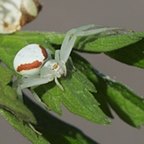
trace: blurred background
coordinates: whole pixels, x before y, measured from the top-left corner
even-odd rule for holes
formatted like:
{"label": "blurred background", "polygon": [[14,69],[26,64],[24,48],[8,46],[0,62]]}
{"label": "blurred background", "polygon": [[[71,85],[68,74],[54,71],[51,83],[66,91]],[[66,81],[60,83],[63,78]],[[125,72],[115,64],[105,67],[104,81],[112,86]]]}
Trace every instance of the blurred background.
{"label": "blurred background", "polygon": [[[43,9],[36,20],[25,26],[23,30],[40,31],[46,31],[65,32],[71,28],[87,24],[93,24],[114,27],[121,27],[126,29],[130,29],[138,31],[143,31],[144,27],[144,11],[143,13],[144,1],[142,0],[87,0],[40,0],[43,5]],[[91,123],[79,117],[69,113],[65,108],[64,110],[63,117],[59,118],[77,127],[90,137],[95,140],[102,144],[133,144],[137,143],[140,144],[144,143],[144,127],[137,129],[132,127],[128,125],[118,118],[116,114],[113,112],[115,119],[113,120],[111,125],[102,126]],[[134,68],[118,62],[102,54],[97,55],[87,54],[82,54],[95,68],[104,73],[107,74],[116,80],[124,83],[134,90],[140,95],[144,95],[144,88],[143,90],[144,82],[144,71],[140,69]],[[0,116],[0,144],[30,144],[30,142],[22,136],[16,131]]]}

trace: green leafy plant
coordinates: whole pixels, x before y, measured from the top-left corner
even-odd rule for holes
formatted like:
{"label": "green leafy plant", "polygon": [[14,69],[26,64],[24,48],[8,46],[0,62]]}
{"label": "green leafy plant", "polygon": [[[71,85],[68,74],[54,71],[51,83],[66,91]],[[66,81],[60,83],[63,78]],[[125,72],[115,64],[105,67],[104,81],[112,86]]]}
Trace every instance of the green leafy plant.
{"label": "green leafy plant", "polygon": [[[58,114],[60,117],[62,114],[62,106],[66,107],[70,112],[96,124],[106,125],[111,123],[111,117],[113,117],[110,109],[113,109],[121,119],[131,126],[138,128],[144,124],[144,102],[143,98],[139,96],[126,86],[112,79],[108,76],[103,74],[93,67],[87,60],[80,56],[77,52],[93,53],[98,54],[102,53],[116,60],[135,67],[144,68],[144,32],[137,32],[122,30],[114,30],[110,32],[105,32],[95,35],[87,36],[78,38],[71,54],[71,58],[73,62],[74,68],[68,60],[67,64],[68,76],[60,78],[60,82],[64,88],[64,92],[53,82],[52,82],[35,87],[32,89],[44,103],[48,108],[47,112],[32,100],[30,98],[27,93],[24,93],[24,101],[21,101],[18,97],[16,90],[12,87],[14,79],[20,77],[14,70],[13,65],[13,61],[16,54],[20,49],[26,45],[33,43],[37,43],[46,48],[49,48],[54,55],[55,50],[59,49],[66,34],[51,32],[20,32],[13,33],[14,32],[21,28],[23,25],[32,20],[37,16],[41,9],[41,5],[37,0],[19,1],[11,0],[5,1],[3,0],[0,5],[5,10],[2,14],[11,19],[15,18],[14,21],[5,21],[0,28],[0,52],[0,115],[4,117],[10,124],[29,140],[34,144],[94,144],[98,143],[88,137],[80,130],[58,119],[51,114],[51,111]],[[21,14],[15,17],[15,11]],[[7,3],[11,5],[10,10],[7,6]],[[14,12],[10,15],[9,15],[11,11]],[[14,34],[7,35],[8,33],[12,33]],[[21,9],[22,6],[25,9]],[[20,23],[22,19],[23,23]]]}
{"label": "green leafy plant", "polygon": [[[50,110],[62,115],[62,105],[66,107],[71,112],[97,124],[109,124],[111,115],[109,106],[128,124],[135,127],[139,127],[144,124],[144,102],[142,98],[138,96],[126,86],[113,80],[107,76],[102,74],[83,58],[75,52],[78,51],[96,53],[103,53],[115,59],[130,65],[142,68],[144,67],[143,58],[143,39],[144,33],[139,32],[116,32],[118,33],[96,35],[83,38],[79,38],[71,55],[75,69],[68,68],[68,76],[60,79],[65,90],[63,91],[56,86],[54,82],[38,86],[34,90],[48,107]],[[45,111],[37,105],[26,96],[24,98],[25,100],[23,104],[17,97],[16,91],[11,87],[12,79],[16,74],[13,69],[13,60],[17,51],[27,44],[34,43],[38,43],[45,47],[49,47],[53,52],[60,47],[64,37],[64,34],[56,33],[52,32],[48,33],[30,32],[18,32],[11,35],[0,35],[0,58],[1,62],[0,69],[0,73],[1,77],[0,82],[0,114],[14,127],[19,131],[33,143],[42,144],[48,143],[55,144],[59,143],[80,144],[84,144],[97,143],[90,139],[77,129],[53,117],[50,113]],[[38,136],[37,131],[42,134]],[[126,57],[126,53],[128,53],[128,57]]]}

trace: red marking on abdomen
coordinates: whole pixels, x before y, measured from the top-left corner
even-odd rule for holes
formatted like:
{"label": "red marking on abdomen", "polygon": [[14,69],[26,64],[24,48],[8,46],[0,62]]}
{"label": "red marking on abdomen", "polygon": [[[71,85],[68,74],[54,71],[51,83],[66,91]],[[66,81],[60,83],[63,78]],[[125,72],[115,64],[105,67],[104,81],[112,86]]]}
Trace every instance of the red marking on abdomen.
{"label": "red marking on abdomen", "polygon": [[18,66],[17,71],[20,72],[23,70],[29,70],[40,67],[42,64],[42,63],[37,60],[31,63],[25,64],[20,64],[22,65]]}
{"label": "red marking on abdomen", "polygon": [[44,60],[48,58],[48,54],[45,48],[43,48],[40,44],[39,46],[41,49],[43,55],[45,59]]}

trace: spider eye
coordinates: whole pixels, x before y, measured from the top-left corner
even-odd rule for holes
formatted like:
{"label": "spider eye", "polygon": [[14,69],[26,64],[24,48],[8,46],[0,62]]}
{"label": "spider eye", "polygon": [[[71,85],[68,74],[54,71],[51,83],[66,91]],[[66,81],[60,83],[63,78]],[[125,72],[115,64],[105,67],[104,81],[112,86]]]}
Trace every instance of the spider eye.
{"label": "spider eye", "polygon": [[47,59],[48,59],[49,55],[46,49],[41,46],[37,44],[32,44],[28,45],[21,49],[16,55],[14,59],[14,62],[13,63],[15,71],[22,75],[26,76],[38,74],[41,67]]}
{"label": "spider eye", "polygon": [[52,70],[55,70],[59,68],[59,64],[57,63],[56,63],[52,66]]}

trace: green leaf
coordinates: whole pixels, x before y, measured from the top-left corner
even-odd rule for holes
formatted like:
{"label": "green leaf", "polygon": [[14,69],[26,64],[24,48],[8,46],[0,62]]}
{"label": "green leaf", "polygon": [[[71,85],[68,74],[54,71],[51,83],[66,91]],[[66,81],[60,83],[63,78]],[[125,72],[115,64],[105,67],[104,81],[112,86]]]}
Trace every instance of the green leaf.
{"label": "green leaf", "polygon": [[130,45],[121,49],[120,49],[106,53],[106,54],[112,58],[113,58],[121,62],[134,66],[142,68],[144,68],[144,39],[141,40],[136,43]]}
{"label": "green leaf", "polygon": [[[61,81],[61,83],[64,89],[64,91],[62,91],[57,85],[56,87],[54,83],[49,83],[45,85],[42,85],[36,88],[36,92],[41,98],[45,104],[47,104],[50,109],[60,114],[61,114],[61,105],[63,104],[67,109],[73,113],[83,117],[87,119],[96,123],[103,124],[105,124],[109,122],[107,118],[104,114],[99,107],[99,103],[96,101],[91,93],[92,92],[96,92],[94,85],[78,70],[74,70],[74,71],[69,72],[67,77],[64,80],[64,77]],[[94,114],[95,112],[95,116]]]}
{"label": "green leaf", "polygon": [[142,39],[141,34],[139,37],[139,34],[132,32],[127,32],[123,31],[123,32],[120,31],[115,33],[109,34],[111,33],[106,33],[96,36],[91,36],[85,38],[85,39],[83,38],[79,40],[81,41],[77,44],[76,49],[77,49],[84,52],[94,52],[92,53],[101,52],[107,52],[122,48],[123,47],[124,47],[137,42],[141,40]]}
{"label": "green leaf", "polygon": [[[125,86],[121,84],[110,79],[109,77],[105,76],[97,71],[94,71],[91,66],[85,59],[84,63],[81,57],[77,55],[76,61],[78,62],[74,64],[77,66],[75,67],[80,68],[80,69],[96,86],[98,92],[96,94],[96,99],[100,102],[101,106],[101,107],[108,116],[111,116],[110,110],[109,112],[107,106],[108,102],[111,106],[122,119],[129,124],[135,127],[139,127],[143,125],[144,125],[144,99],[137,95],[132,91]],[[85,70],[85,71],[83,70],[84,68]],[[81,68],[80,66],[81,64]],[[107,107],[107,111],[106,109]]]}
{"label": "green leaf", "polygon": [[[144,37],[144,33],[140,32],[136,32],[118,31],[110,31],[112,32],[107,32],[96,35],[84,37],[79,37],[76,43],[74,48],[83,52],[91,52],[95,53],[100,52],[110,52],[111,50],[111,53],[106,53],[109,55],[114,58],[124,62],[130,64],[136,65],[140,67],[143,67],[143,44],[144,43],[140,42],[143,38]],[[0,35],[0,42],[1,40],[0,49],[0,59],[2,59],[4,63],[8,65],[11,69],[13,69],[12,62],[14,58],[14,57],[18,51],[19,50],[26,45],[32,43],[37,43],[45,47],[50,49],[54,52],[52,45],[56,46],[60,46],[62,43],[64,38],[64,34],[56,33],[53,32],[49,33],[29,32],[18,32],[18,33],[10,35]],[[129,58],[128,59],[127,54],[129,54]],[[128,48],[126,47],[129,46]]]}
{"label": "green leaf", "polygon": [[[32,143],[37,144],[46,144],[50,143],[47,141],[49,141],[53,144],[61,143],[66,144],[68,143],[73,144],[95,144],[97,143],[88,138],[81,132],[77,129],[71,126],[53,118],[45,112],[43,116],[42,113],[43,113],[40,109],[40,107],[36,108],[34,107],[32,111],[29,107],[29,109],[22,103],[17,98],[17,96],[14,90],[8,85],[7,85],[11,80],[13,74],[12,74],[11,70],[10,70],[5,66],[0,65],[0,74],[4,74],[0,81],[0,108],[0,114],[14,127],[22,134],[29,139]],[[32,123],[42,134],[42,136],[36,134],[30,127],[29,123]],[[91,86],[89,83],[89,89],[95,91],[95,89],[92,84]],[[33,106],[36,105],[33,103],[28,105]]]}
{"label": "green leaf", "polygon": [[104,89],[105,85],[101,79],[102,78],[98,76],[95,72],[95,71],[90,63],[85,59],[79,55],[75,53],[72,53],[72,57],[74,64],[76,67],[77,68],[83,73],[85,74],[83,75],[86,75],[89,80],[94,84],[97,90],[97,93],[93,93],[94,96],[96,100],[100,103],[99,107],[103,110],[104,113],[110,117],[113,117],[109,108],[108,104],[105,94],[103,87]]}
{"label": "green leaf", "polygon": [[[97,102],[93,97],[93,95],[88,91],[95,92],[96,92],[94,87],[83,74],[77,71],[72,74],[63,81],[62,80],[62,84],[65,90],[63,93],[59,88],[55,87],[52,89],[49,88],[50,83],[47,84],[49,85],[43,88],[43,86],[39,88],[39,93],[38,95],[43,98],[42,99],[50,108],[56,112],[61,113],[61,104],[63,104],[72,112],[81,116],[85,117],[85,118],[94,122],[103,124],[108,122],[107,118],[106,117],[100,109]],[[50,36],[52,40],[53,38],[53,34],[48,36],[48,38],[44,35],[43,34],[35,33],[35,35],[26,33],[26,36],[21,34],[14,35],[8,36],[3,36],[1,37],[0,52],[0,57],[3,61],[5,63],[11,68],[13,67],[12,62],[17,51],[23,46],[27,43],[31,43],[33,40],[33,43],[38,43],[46,47],[47,47],[49,42]],[[40,94],[42,90],[43,89],[47,89],[44,91],[48,91],[48,92],[44,94]],[[97,113],[94,117],[93,113]],[[10,54],[7,56],[8,52]],[[79,87],[79,90],[76,89]],[[58,39],[60,39],[59,37],[58,35]]]}
{"label": "green leaf", "polygon": [[[49,115],[48,114],[47,112],[43,112],[40,107],[34,107],[35,103],[30,103],[29,105],[35,108],[31,109],[27,109],[27,107],[17,99],[17,96],[14,90],[8,85],[7,84],[11,79],[11,74],[9,69],[0,65],[0,73],[2,74],[5,69],[6,73],[6,77],[4,74],[0,82],[0,114],[14,127],[22,134],[29,139],[32,143],[37,144],[48,144],[49,142],[48,143],[49,139],[52,144],[62,143],[65,144],[69,143],[72,144],[95,144],[97,143],[88,138],[81,132],[77,129],[69,125],[59,121]],[[42,136],[38,135],[32,128],[31,129],[29,123],[32,123],[42,134]],[[90,89],[95,89],[92,87],[90,87]],[[44,113],[44,115],[41,114]]]}
{"label": "green leaf", "polygon": [[[124,86],[111,80],[106,79],[101,75],[97,73],[96,77],[93,69],[91,72],[91,66],[85,62],[82,61],[74,56],[73,60],[76,67],[76,69],[69,72],[67,78],[61,78],[60,81],[65,90],[63,91],[56,86],[54,82],[39,86],[34,90],[40,95],[42,100],[47,104],[49,108],[56,112],[60,114],[62,113],[61,106],[64,105],[70,111],[76,114],[96,123],[103,124],[108,123],[108,119],[103,112],[104,111],[107,115],[111,116],[108,103],[111,105],[121,118],[122,118],[128,123],[136,127],[140,126],[144,123],[143,112],[143,99],[137,97],[134,93],[129,90]],[[0,74],[4,75],[0,81],[0,106],[2,115],[15,127],[29,139],[34,143],[42,144],[44,143],[48,143],[48,141],[53,144],[61,143],[65,144],[69,143],[74,144],[94,144],[94,142],[89,139],[76,129],[59,121],[54,118],[50,118],[51,116],[46,117],[47,113],[41,116],[41,112],[37,112],[40,108],[31,110],[27,109],[27,107],[17,99],[17,96],[14,89],[11,88],[9,84],[14,73],[13,68],[13,63],[12,63],[16,53],[23,47],[28,44],[33,43],[38,43],[43,46],[51,49],[54,53],[54,49],[60,46],[64,38],[64,34],[53,33],[25,32],[21,32],[11,35],[0,35],[0,59],[8,67],[5,73],[5,67],[0,67]],[[98,52],[108,52],[113,51],[119,49],[123,50],[128,46],[135,44],[137,45],[143,38],[144,33],[127,32],[117,31],[113,31],[109,33],[103,33],[99,35],[95,35],[87,37],[79,37],[75,46],[75,49],[85,52],[89,51],[97,53]],[[33,130],[30,129],[28,125],[23,125],[23,120],[26,124],[33,123],[35,128],[43,134],[42,136],[35,138],[36,135]],[[142,48],[140,48],[140,59],[138,60],[130,53],[133,63],[140,63],[141,59],[143,61]],[[126,102],[126,108],[125,105],[120,105]],[[97,93],[95,89],[95,85],[97,89]],[[143,62],[141,62],[142,67],[143,66]],[[129,63],[127,60],[124,62]],[[127,109],[130,108],[131,110]]]}
{"label": "green leaf", "polygon": [[[0,36],[1,43],[0,46],[0,58],[12,71],[12,75],[6,80],[4,85],[0,86],[2,95],[3,95],[2,99],[0,100],[6,102],[1,107],[3,112],[10,114],[10,116],[6,115],[5,118],[10,120],[8,121],[22,133],[32,141],[34,141],[34,136],[30,137],[32,131],[26,125],[26,131],[21,122],[19,127],[16,118],[26,122],[27,125],[29,122],[36,124],[34,125],[44,136],[44,138],[53,143],[56,144],[60,142],[65,144],[69,143],[73,144],[78,143],[82,144],[84,143],[89,144],[89,143],[93,144],[96,143],[90,140],[79,131],[76,129],[74,129],[68,125],[64,126],[61,122],[58,127],[54,127],[57,123],[52,124],[53,120],[49,122],[44,116],[42,117],[38,114],[38,110],[32,112],[34,113],[30,116],[28,111],[24,107],[21,102],[17,100],[15,91],[6,83],[9,83],[9,79],[13,74],[13,67],[12,62],[16,53],[24,46],[30,43],[38,43],[45,47],[49,47],[53,52],[54,50],[51,44],[57,45],[63,39],[63,35],[58,36],[58,39],[56,43],[53,43],[53,40],[56,41],[54,34],[50,34],[50,38],[47,34],[41,34],[37,33],[34,37],[34,33],[27,34],[29,33],[21,33],[14,35],[10,35]],[[54,103],[60,103],[56,109],[60,109],[61,112],[61,108],[59,105],[63,104],[73,112],[79,114],[92,121],[103,124],[108,122],[107,117],[103,113],[98,106],[99,105],[94,98],[91,92],[96,92],[95,88],[91,82],[79,71],[74,71],[74,76],[69,74],[68,78],[61,80],[62,84],[65,89],[66,93],[62,92],[57,86],[53,87],[49,90],[47,86],[48,93],[52,93],[53,97],[53,99],[56,93],[53,93],[54,90],[58,88],[57,93],[60,98],[60,102],[58,98],[54,100],[56,101],[51,101],[50,105],[54,105]],[[72,76],[72,81],[77,83],[80,88],[79,92],[75,87],[75,92],[71,92],[73,87],[72,83],[68,83],[71,81]],[[36,119],[40,123],[34,123],[33,120],[33,114],[35,115]],[[53,81],[50,85],[49,83],[48,86],[52,86],[56,84]],[[93,116],[93,112],[97,112],[97,116]],[[15,108],[20,107],[20,110]],[[29,119],[26,118],[29,114]],[[64,99],[64,100],[60,97],[61,95]],[[43,120],[46,121],[44,125]],[[68,93],[69,97],[66,96]],[[84,106],[86,105],[88,101],[88,105]],[[27,128],[29,132],[27,132]],[[71,102],[72,99],[72,104]]]}
{"label": "green leaf", "polygon": [[32,113],[21,101],[17,99],[17,95],[14,90],[10,87],[9,86],[5,86],[5,87],[0,85],[0,108],[2,108],[10,112],[15,115],[15,116],[23,121],[30,123],[36,124],[36,120]]}
{"label": "green leaf", "polygon": [[21,132],[21,134],[28,138],[33,144],[50,144],[45,138],[41,136],[36,134],[32,129],[33,128],[29,128],[31,127],[25,124],[24,126],[24,123],[21,121],[20,121],[15,117],[11,114],[6,111],[5,111],[1,109],[0,108],[0,113],[12,126],[16,129]]}
{"label": "green leaf", "polygon": [[143,99],[138,96],[133,92],[125,86],[119,83],[110,81],[108,79],[107,90],[107,94],[108,100],[110,104],[117,113],[122,119],[135,127],[139,127],[144,124],[144,99]]}
{"label": "green leaf", "polygon": [[6,66],[7,65],[4,65],[1,61],[0,64],[0,77],[1,75],[0,80],[0,84],[2,85],[6,85],[10,82],[12,78],[13,72],[7,69]]}
{"label": "green leaf", "polygon": [[27,105],[29,105],[31,110],[32,110],[36,117],[38,121],[38,127],[37,125],[38,130],[42,133],[42,136],[49,140],[50,143],[53,144],[59,144],[57,143],[64,144],[96,144],[96,142],[95,142],[83,134],[81,131],[74,127],[62,121],[51,115],[47,112],[42,109],[40,109],[37,105],[31,104],[31,102]]}
{"label": "green leaf", "polygon": [[[98,35],[94,35],[85,37],[79,37],[76,43],[74,48],[77,50],[79,50],[85,52],[91,52],[95,53],[100,52],[107,52],[119,49],[135,43],[139,41],[144,37],[144,33],[140,32],[123,31],[113,30],[114,31],[102,33]],[[53,32],[46,33],[34,32],[18,32],[18,33],[10,35],[0,35],[1,44],[0,45],[0,57],[2,57],[8,63],[9,63],[8,60],[13,60],[14,57],[13,57],[19,49],[28,44],[33,43],[38,43],[44,46],[45,47],[50,48],[53,52],[53,47],[52,49],[51,45],[61,45],[63,41],[64,37],[64,34],[57,33]],[[7,56],[7,61],[5,56]]]}
{"label": "green leaf", "polygon": [[[25,39],[29,41],[30,40],[32,42],[36,40],[40,41],[41,43],[42,41],[41,42],[42,38],[44,40],[43,43],[46,43],[44,44],[48,43],[57,45],[61,45],[63,41],[65,34],[53,32],[34,32],[26,31],[22,32],[18,32],[14,35],[12,36],[21,37],[25,36],[24,40]],[[8,34],[7,36],[9,36]]]}
{"label": "green leaf", "polygon": [[17,99],[17,95],[15,91],[8,85],[6,84],[10,83],[12,76],[12,71],[7,68],[6,67],[6,66],[0,64],[0,75],[2,76],[0,80],[0,108],[2,108],[12,113],[17,117],[22,120],[26,122],[34,123],[35,125],[36,121],[36,120],[32,113],[21,101]]}
{"label": "green leaf", "polygon": [[34,144],[50,144],[48,143],[55,144],[59,144],[57,143],[64,144],[98,144],[83,134],[81,131],[74,127],[70,125],[65,123],[54,117],[42,109],[32,102],[28,100],[26,104],[30,107],[29,108],[34,114],[38,122],[36,126],[34,127],[42,134],[40,135],[39,135],[32,130],[29,125],[25,124],[24,124],[20,121],[13,115],[3,110],[0,110],[0,114],[14,127],[19,131],[26,137]]}
{"label": "green leaf", "polygon": [[[39,95],[46,104],[53,110],[59,113],[61,113],[61,104],[63,104],[72,112],[81,116],[85,117],[85,118],[94,122],[103,124],[108,122],[107,118],[106,117],[100,109],[98,105],[100,105],[98,103],[90,92],[96,92],[94,87],[91,82],[89,82],[87,78],[81,73],[77,71],[73,72],[75,73],[69,75],[69,77],[65,77],[67,78],[61,82],[65,90],[63,93],[60,89],[56,88],[58,87],[54,87],[51,89],[49,88],[50,84],[49,82],[46,88],[42,86],[41,85],[39,89],[38,90]],[[45,47],[50,47],[53,52],[54,50],[50,44],[54,41],[56,41],[55,45],[56,44],[58,43],[62,40],[63,36],[63,35],[52,33],[35,33],[35,35],[32,33],[25,33],[20,32],[22,33],[18,33],[15,35],[1,36],[0,39],[1,39],[0,50],[0,57],[3,61],[5,63],[11,68],[13,68],[12,63],[12,62],[17,51],[25,45],[33,42],[34,43],[38,43]],[[40,94],[43,89],[45,89],[49,91],[45,94]],[[93,115],[93,112],[97,113],[97,115]],[[76,89],[79,87],[79,90]]]}

